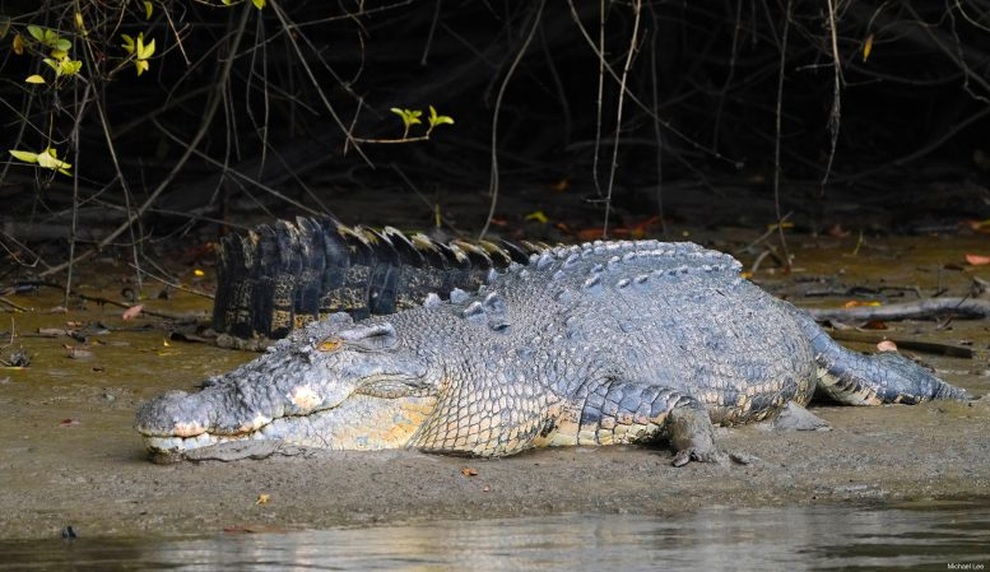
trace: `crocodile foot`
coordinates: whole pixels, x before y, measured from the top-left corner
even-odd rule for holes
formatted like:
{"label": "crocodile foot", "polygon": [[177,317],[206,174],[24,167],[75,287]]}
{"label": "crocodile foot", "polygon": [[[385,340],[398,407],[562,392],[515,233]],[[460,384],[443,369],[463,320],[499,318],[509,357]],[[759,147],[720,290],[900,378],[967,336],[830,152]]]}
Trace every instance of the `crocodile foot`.
{"label": "crocodile foot", "polygon": [[696,402],[692,401],[684,406],[676,407],[668,414],[667,427],[670,437],[670,442],[675,454],[672,464],[676,467],[684,466],[691,461],[704,462],[717,462],[725,455],[719,452],[715,444],[714,429],[710,418],[705,408]]}
{"label": "crocodile foot", "polygon": [[764,423],[766,427],[773,430],[794,431],[829,431],[831,428],[828,422],[815,415],[802,406],[790,400],[777,416],[773,419]]}

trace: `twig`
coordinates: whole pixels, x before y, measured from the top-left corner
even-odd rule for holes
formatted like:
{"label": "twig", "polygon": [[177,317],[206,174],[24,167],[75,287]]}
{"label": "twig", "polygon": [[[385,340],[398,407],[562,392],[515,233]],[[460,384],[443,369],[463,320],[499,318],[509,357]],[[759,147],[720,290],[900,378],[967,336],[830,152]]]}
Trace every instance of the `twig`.
{"label": "twig", "polygon": [[948,313],[957,318],[963,319],[967,318],[974,319],[990,317],[990,301],[980,299],[948,297],[944,298],[933,298],[912,302],[898,303],[881,306],[862,306],[850,308],[820,309],[804,309],[818,321],[843,321],[898,320],[937,317]]}
{"label": "twig", "polygon": [[[270,6],[280,22],[288,40],[298,58],[298,64],[302,67],[319,97],[325,108],[330,114],[333,120],[344,133],[347,140],[353,143],[354,140],[351,133],[347,131],[344,122],[337,112],[321,85],[303,53],[297,40],[297,36],[306,41],[315,52],[319,52],[310,42],[308,36],[293,23],[288,18],[277,1],[272,0]],[[353,145],[354,149],[368,165],[373,166],[373,162],[366,155],[359,145]],[[336,77],[336,73],[327,65],[323,66],[337,79],[339,85],[346,88],[348,83]]]}
{"label": "twig", "polygon": [[191,288],[180,283],[171,281],[138,267],[133,264],[129,264],[134,270],[144,275],[153,280],[173,289],[189,293],[198,296],[212,300],[214,300],[215,296],[197,289]]}
{"label": "twig", "polygon": [[26,312],[30,311],[30,309],[19,305],[5,297],[0,297],[0,303],[6,305],[16,311],[21,312]]}
{"label": "twig", "polygon": [[478,236],[479,240],[484,238],[494,218],[498,195],[499,182],[498,151],[497,147],[498,135],[498,123],[502,106],[502,101],[510,81],[533,39],[541,23],[546,0],[541,0],[532,17],[532,25],[510,66],[499,88],[492,115],[491,154],[489,193],[491,197],[489,211],[484,225]]}
{"label": "twig", "polygon": [[[197,321],[205,317],[205,313],[177,313],[160,310],[152,310],[145,307],[141,309],[141,313],[151,316],[182,322],[188,322]],[[108,305],[126,309],[130,309],[134,304],[127,304],[97,296],[92,296],[76,293],[80,300],[93,302],[103,305]]]}
{"label": "twig", "polygon": [[165,190],[171,187],[172,182],[193,155],[196,148],[209,131],[214,116],[223,98],[223,94],[232,69],[234,60],[244,33],[248,19],[254,9],[252,3],[246,2],[242,9],[242,17],[230,47],[229,54],[217,77],[212,97],[208,101],[200,126],[193,138],[170,171],[137,210],[129,213],[126,221],[116,228],[93,248],[76,257],[71,258],[66,262],[52,267],[39,274],[45,276],[61,271],[77,262],[90,257],[109,245],[132,226],[137,219],[143,216]]}
{"label": "twig", "polygon": [[976,352],[971,348],[949,344],[892,337],[886,335],[854,330],[832,330],[829,336],[839,341],[870,344],[875,345],[881,342],[888,341],[893,342],[898,348],[954,357],[973,358]]}
{"label": "twig", "polygon": [[629,74],[635,54],[638,50],[637,46],[642,5],[641,0],[634,0],[632,7],[634,13],[633,28],[625,61],[619,83],[619,91],[616,106],[615,131],[615,143],[612,148],[612,155],[610,165],[606,196],[602,238],[607,238],[609,219],[610,214],[618,161],[619,142],[621,134],[626,88]]}
{"label": "twig", "polygon": [[838,33],[836,27],[836,20],[834,0],[827,0],[829,29],[833,64],[833,96],[832,107],[829,114],[830,148],[821,184],[823,194],[831,172],[837,149],[841,117],[841,95],[842,89],[841,56],[838,47]]}
{"label": "twig", "polygon": [[785,217],[790,215],[781,215],[781,178],[782,168],[780,160],[781,154],[782,128],[782,101],[783,97],[787,50],[792,12],[792,1],[788,0],[785,13],[780,52],[775,118],[774,163],[773,184],[774,204],[777,221],[776,227],[780,243],[784,253],[784,264],[788,271],[791,267],[791,260],[788,252],[786,238],[783,230]]}

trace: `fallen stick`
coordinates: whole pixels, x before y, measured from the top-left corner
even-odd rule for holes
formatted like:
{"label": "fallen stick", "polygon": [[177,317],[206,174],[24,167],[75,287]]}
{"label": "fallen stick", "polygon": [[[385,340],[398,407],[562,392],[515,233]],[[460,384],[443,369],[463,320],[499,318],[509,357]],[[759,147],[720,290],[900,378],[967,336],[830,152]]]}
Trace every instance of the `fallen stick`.
{"label": "fallen stick", "polygon": [[951,298],[947,297],[926,299],[913,302],[897,303],[880,306],[860,306],[848,308],[804,308],[816,321],[856,321],[885,320],[889,321],[951,316],[955,318],[974,319],[990,317],[990,301],[970,298]]}

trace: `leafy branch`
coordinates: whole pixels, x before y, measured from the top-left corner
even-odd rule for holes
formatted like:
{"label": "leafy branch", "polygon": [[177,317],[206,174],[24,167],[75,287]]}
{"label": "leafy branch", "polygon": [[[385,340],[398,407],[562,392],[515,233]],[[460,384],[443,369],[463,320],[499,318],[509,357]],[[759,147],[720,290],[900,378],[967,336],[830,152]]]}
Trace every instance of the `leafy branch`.
{"label": "leafy branch", "polygon": [[66,175],[72,175],[69,171],[72,165],[62,160],[58,159],[57,152],[54,148],[50,147],[39,153],[35,153],[21,150],[9,150],[9,152],[14,158],[27,163],[36,164],[42,168],[53,170]]}
{"label": "leafy branch", "polygon": [[421,117],[424,113],[420,110],[413,110],[394,107],[389,110],[399,116],[403,124],[404,128],[403,134],[400,138],[390,139],[371,139],[353,138],[355,142],[387,144],[416,142],[429,140],[433,129],[440,125],[447,124],[454,124],[454,120],[452,117],[438,114],[433,105],[429,106],[428,126],[426,130],[422,135],[416,136],[410,136],[410,130],[416,125],[422,125]]}

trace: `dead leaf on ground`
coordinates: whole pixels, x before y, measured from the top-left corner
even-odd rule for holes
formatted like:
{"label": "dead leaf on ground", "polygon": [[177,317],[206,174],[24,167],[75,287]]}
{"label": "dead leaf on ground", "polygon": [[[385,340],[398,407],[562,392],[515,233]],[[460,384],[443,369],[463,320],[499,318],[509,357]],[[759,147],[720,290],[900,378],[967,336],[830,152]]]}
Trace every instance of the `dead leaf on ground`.
{"label": "dead leaf on ground", "polygon": [[542,210],[539,210],[528,213],[524,218],[525,221],[534,221],[543,224],[549,222],[549,218]]}
{"label": "dead leaf on ground", "polygon": [[[654,216],[630,226],[617,227],[609,229],[609,237],[623,239],[641,239],[653,234],[662,227],[662,220],[660,216]],[[580,240],[589,241],[597,240],[603,238],[603,228],[590,228],[577,231],[576,235]]]}
{"label": "dead leaf on ground", "polygon": [[842,304],[842,308],[869,307],[878,307],[882,305],[880,302],[876,301],[850,300]]}
{"label": "dead leaf on ground", "polygon": [[70,418],[67,418],[60,421],[58,425],[60,428],[76,426],[82,423],[78,420]]}
{"label": "dead leaf on ground", "polygon": [[966,263],[973,266],[990,265],[990,256],[968,253],[965,256]]}
{"label": "dead leaf on ground", "polygon": [[265,493],[263,493],[258,495],[258,497],[256,501],[256,505],[264,505],[268,503],[270,499],[270,495]]}
{"label": "dead leaf on ground", "polygon": [[896,343],[890,340],[884,340],[876,344],[878,352],[897,352],[898,350]]}
{"label": "dead leaf on ground", "polygon": [[137,304],[130,307],[123,312],[121,316],[123,320],[127,321],[138,317],[143,310],[143,304]]}
{"label": "dead leaf on ground", "polygon": [[465,466],[461,470],[462,475],[466,477],[473,477],[478,475],[477,469],[470,467]]}

